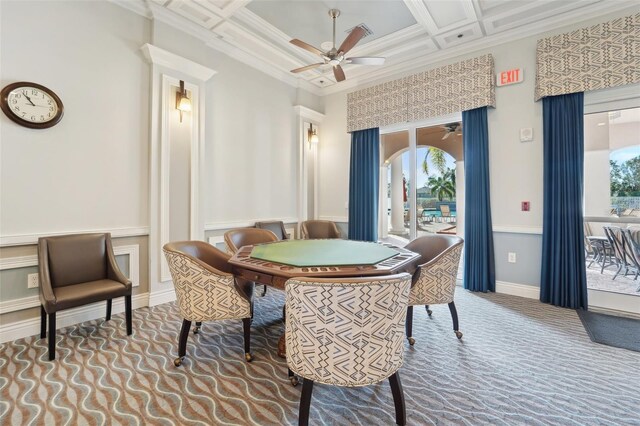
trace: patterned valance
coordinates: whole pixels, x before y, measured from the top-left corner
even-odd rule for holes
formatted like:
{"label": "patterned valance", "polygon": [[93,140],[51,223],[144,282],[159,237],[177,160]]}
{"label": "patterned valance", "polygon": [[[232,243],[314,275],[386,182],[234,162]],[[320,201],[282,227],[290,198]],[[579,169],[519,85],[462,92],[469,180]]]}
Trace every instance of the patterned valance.
{"label": "patterned valance", "polygon": [[485,106],[495,106],[495,85],[493,57],[489,54],[444,66],[353,92],[348,94],[347,128],[348,132],[405,122],[421,120]]}
{"label": "patterned valance", "polygon": [[535,100],[545,97],[615,87],[640,82],[640,13],[592,26],[539,40],[537,44],[537,59]]}

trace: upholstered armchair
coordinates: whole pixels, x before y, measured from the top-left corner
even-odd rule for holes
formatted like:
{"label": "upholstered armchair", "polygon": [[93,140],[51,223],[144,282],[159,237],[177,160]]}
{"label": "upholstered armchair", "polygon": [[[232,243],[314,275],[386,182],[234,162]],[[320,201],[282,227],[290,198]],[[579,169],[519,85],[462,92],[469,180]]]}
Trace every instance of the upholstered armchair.
{"label": "upholstered armchair", "polygon": [[250,335],[251,313],[252,283],[237,284],[228,262],[229,255],[204,242],[198,241],[169,242],[162,248],[169,266],[176,294],[178,309],[183,320],[179,340],[178,358],[173,361],[176,366],[180,366],[186,354],[186,345],[191,325],[194,320],[198,328],[205,321],[236,319],[242,319],[244,332],[244,351],[246,361],[250,362],[253,358],[250,352]]}
{"label": "upholstered armchair", "polygon": [[300,231],[301,231],[301,239],[338,239],[342,237],[340,231],[335,223],[331,221],[319,220],[309,220],[301,223]]}
{"label": "upholstered armchair", "polygon": [[285,240],[289,239],[289,235],[287,234],[283,221],[264,221],[262,222],[256,222],[255,225],[256,228],[269,230],[274,233],[279,240]]}
{"label": "upholstered armchair", "polygon": [[415,345],[415,340],[412,336],[412,328],[413,306],[424,305],[430,318],[432,313],[428,305],[441,304],[448,304],[452,319],[454,332],[457,338],[461,339],[463,335],[459,330],[457,311],[455,306],[454,299],[458,269],[464,242],[461,237],[442,235],[428,235],[415,239],[404,247],[421,255],[419,267],[414,274],[409,301],[406,324],[406,335],[411,345]]}
{"label": "upholstered armchair", "polygon": [[251,228],[240,228],[228,231],[224,235],[224,239],[227,249],[230,254],[235,254],[241,247],[245,246],[278,241],[278,237],[274,233],[267,229]]}
{"label": "upholstered armchair", "polygon": [[125,297],[126,335],[132,335],[132,309],[131,305],[132,283],[120,272],[115,259],[110,234],[83,234],[38,238],[38,256],[40,284],[39,289],[39,296],[41,304],[41,338],[46,337],[47,315],[49,324],[48,346],[49,360],[55,360],[56,322],[56,312],[101,301],[107,301],[106,312],[106,320],[111,320],[112,298]]}
{"label": "upholstered armchair", "polygon": [[[224,239],[228,253],[235,254],[241,247],[245,246],[278,241],[279,240],[276,234],[270,230],[258,228],[240,228],[225,232]],[[267,292],[267,286],[264,285],[262,296],[265,296]],[[251,284],[255,287],[255,283]]]}
{"label": "upholstered armchair", "polygon": [[406,425],[406,413],[403,393],[398,370],[403,364],[404,325],[411,279],[408,273],[384,277],[371,277],[351,279],[322,279],[296,278],[288,280],[285,286],[286,296],[286,350],[290,376],[293,384],[297,384],[296,374],[304,379],[299,411],[299,425],[307,425],[314,382],[338,386],[353,387],[365,386],[389,379],[394,401],[397,425]]}

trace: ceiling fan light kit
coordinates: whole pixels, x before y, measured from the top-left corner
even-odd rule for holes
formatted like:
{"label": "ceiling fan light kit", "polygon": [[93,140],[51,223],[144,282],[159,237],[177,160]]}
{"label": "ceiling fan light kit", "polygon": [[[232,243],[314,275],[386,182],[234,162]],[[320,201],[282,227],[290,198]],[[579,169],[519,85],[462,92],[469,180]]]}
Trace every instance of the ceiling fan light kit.
{"label": "ceiling fan light kit", "polygon": [[366,30],[359,26],[354,27],[346,38],[342,43],[339,48],[336,48],[336,19],[340,14],[339,9],[330,9],[328,13],[333,22],[333,30],[332,47],[325,52],[309,44],[298,39],[291,40],[290,43],[313,53],[321,57],[323,62],[316,63],[291,70],[292,73],[299,73],[325,65],[331,65],[337,82],[345,81],[346,77],[341,65],[343,61],[348,64],[375,65],[380,65],[384,64],[385,58],[379,57],[359,57],[345,58],[345,54],[353,48],[366,34]]}

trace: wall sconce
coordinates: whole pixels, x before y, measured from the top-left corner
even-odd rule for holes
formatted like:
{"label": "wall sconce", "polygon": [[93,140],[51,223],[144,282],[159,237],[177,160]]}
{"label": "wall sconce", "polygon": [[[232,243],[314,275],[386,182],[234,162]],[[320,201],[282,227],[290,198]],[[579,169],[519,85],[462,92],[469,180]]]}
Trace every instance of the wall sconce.
{"label": "wall sconce", "polygon": [[311,149],[311,144],[316,144],[320,141],[319,140],[317,133],[317,129],[314,129],[312,123],[310,123],[310,126],[308,130],[308,135],[307,133],[308,139],[309,149]]}
{"label": "wall sconce", "polygon": [[183,112],[188,112],[192,111],[191,100],[187,97],[187,93],[184,87],[184,81],[180,80],[180,90],[176,94],[176,107],[180,112],[180,122],[182,122]]}

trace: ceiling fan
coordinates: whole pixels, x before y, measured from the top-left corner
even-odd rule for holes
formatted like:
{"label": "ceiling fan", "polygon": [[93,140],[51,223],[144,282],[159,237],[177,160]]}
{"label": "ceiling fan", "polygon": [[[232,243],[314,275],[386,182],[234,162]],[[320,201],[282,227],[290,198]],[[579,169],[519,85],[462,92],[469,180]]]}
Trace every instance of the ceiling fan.
{"label": "ceiling fan", "polygon": [[340,14],[339,9],[330,9],[329,14],[333,21],[333,46],[329,51],[325,52],[313,46],[298,39],[291,40],[290,43],[320,56],[323,60],[323,62],[313,64],[292,70],[291,73],[298,73],[324,65],[331,65],[337,82],[345,81],[346,77],[341,66],[342,62],[355,64],[372,65],[380,65],[384,64],[385,58],[381,57],[357,57],[345,58],[345,54],[355,46],[365,34],[365,30],[358,25],[354,28],[340,46],[336,48],[335,38],[336,30],[336,19]]}
{"label": "ceiling fan", "polygon": [[445,133],[441,140],[443,140],[447,139],[450,135],[456,132],[461,130],[461,126],[459,122],[455,122],[451,123],[447,123],[442,126],[445,130]]}

